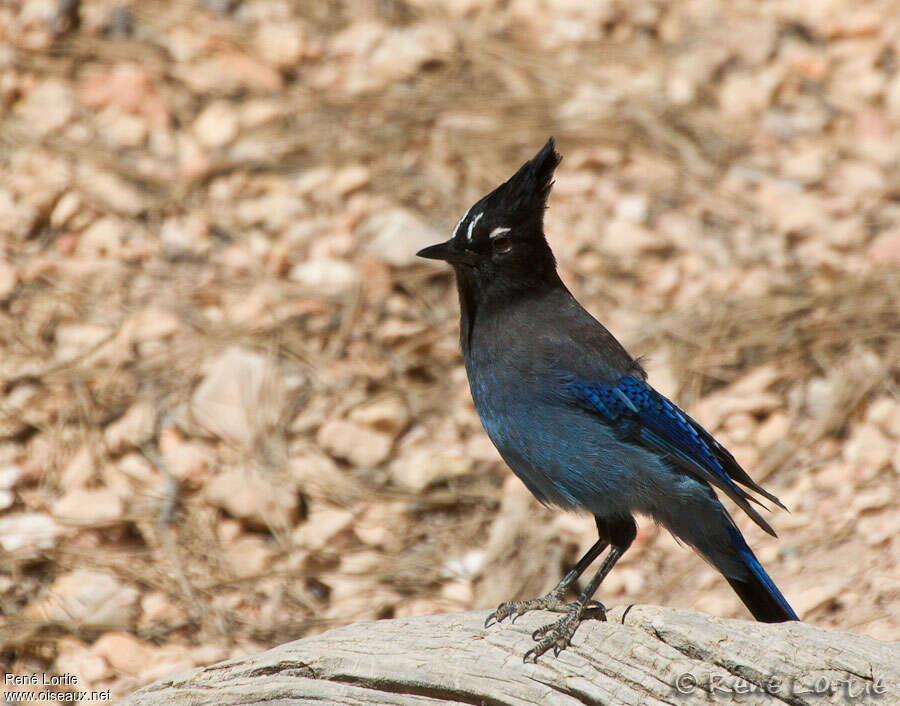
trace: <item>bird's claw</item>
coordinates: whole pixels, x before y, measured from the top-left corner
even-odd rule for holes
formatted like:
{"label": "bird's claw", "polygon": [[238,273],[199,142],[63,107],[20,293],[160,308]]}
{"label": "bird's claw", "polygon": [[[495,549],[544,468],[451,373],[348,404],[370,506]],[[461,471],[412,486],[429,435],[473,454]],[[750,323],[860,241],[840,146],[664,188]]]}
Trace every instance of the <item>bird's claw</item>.
{"label": "bird's claw", "polygon": [[536,631],[534,636],[538,643],[531,649],[527,651],[523,657],[523,662],[532,661],[536,663],[539,657],[552,648],[555,657],[568,647],[580,621],[580,616],[568,615],[558,621]]}
{"label": "bird's claw", "polygon": [[552,648],[555,658],[571,644],[572,639],[580,623],[587,617],[597,617],[602,620],[606,621],[606,608],[601,602],[592,600],[584,604],[576,603],[570,605],[565,616],[555,622],[541,627],[533,632],[532,637],[537,643],[533,648],[527,651],[523,657],[524,663],[530,660],[536,663],[539,657]]}
{"label": "bird's claw", "polygon": [[490,613],[485,622],[484,627],[487,628],[494,622],[499,623],[512,614],[515,602],[503,602],[491,613]]}
{"label": "bird's claw", "polygon": [[495,622],[499,623],[509,617],[513,623],[521,616],[528,612],[536,610],[547,610],[557,612],[564,612],[568,610],[568,604],[560,600],[559,596],[552,592],[540,598],[518,601],[509,601],[501,603],[487,618],[485,622],[485,629]]}

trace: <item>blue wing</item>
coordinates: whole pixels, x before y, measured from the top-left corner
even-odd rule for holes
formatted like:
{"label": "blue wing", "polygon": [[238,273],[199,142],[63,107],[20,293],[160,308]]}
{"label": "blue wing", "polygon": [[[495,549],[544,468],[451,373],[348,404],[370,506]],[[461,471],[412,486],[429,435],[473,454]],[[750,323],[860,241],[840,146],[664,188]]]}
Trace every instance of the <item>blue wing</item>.
{"label": "blue wing", "polygon": [[611,385],[570,379],[568,383],[570,390],[579,403],[601,415],[625,436],[666,455],[672,462],[687,472],[710,483],[721,490],[749,515],[762,529],[775,537],[775,532],[771,527],[747,501],[760,502],[737,485],[738,482],[784,508],[779,500],[756,484],[740,466],[731,454],[694,420],[644,381],[626,374]]}

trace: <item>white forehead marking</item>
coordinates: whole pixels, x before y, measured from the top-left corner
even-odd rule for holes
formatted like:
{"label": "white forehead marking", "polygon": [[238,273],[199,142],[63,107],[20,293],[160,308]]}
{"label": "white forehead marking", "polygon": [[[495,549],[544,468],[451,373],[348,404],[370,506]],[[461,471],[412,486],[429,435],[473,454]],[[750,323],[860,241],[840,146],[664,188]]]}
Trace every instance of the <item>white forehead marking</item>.
{"label": "white forehead marking", "polygon": [[510,232],[511,228],[507,227],[498,227],[493,229],[489,235],[489,238],[492,239],[503,235]]}
{"label": "white forehead marking", "polygon": [[473,238],[473,229],[481,218],[482,218],[485,212],[481,212],[472,219],[469,224],[467,231],[467,239],[470,243]]}
{"label": "white forehead marking", "polygon": [[453,237],[456,237],[460,226],[465,220],[468,216],[471,208],[465,212],[457,222],[454,228],[453,233]]}

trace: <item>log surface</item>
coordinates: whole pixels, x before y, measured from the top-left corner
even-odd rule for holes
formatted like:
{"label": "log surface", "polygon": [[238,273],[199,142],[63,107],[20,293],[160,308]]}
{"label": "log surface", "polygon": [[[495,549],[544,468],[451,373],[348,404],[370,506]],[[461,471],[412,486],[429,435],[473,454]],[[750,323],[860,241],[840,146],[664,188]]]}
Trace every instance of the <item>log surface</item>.
{"label": "log surface", "polygon": [[555,659],[550,651],[535,664],[523,663],[522,656],[532,645],[531,632],[559,616],[541,611],[484,630],[485,611],[359,623],[288,643],[262,653],[202,668],[147,686],[124,700],[129,706],[267,704],[331,704],[419,706],[469,705],[574,706],[581,704],[610,704],[616,706],[701,703],[794,704],[900,703],[900,643],[882,642],[862,635],[832,631],[800,623],[774,625],[714,618],[693,612],[638,605],[630,611],[621,625],[622,609],[610,610],[610,622],[586,621],[579,629],[570,648]]}

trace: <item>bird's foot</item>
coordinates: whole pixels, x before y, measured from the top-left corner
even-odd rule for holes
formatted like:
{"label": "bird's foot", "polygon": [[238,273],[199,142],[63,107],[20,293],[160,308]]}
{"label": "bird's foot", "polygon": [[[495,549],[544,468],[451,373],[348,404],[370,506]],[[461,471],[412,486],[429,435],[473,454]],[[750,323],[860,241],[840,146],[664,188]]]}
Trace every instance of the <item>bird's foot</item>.
{"label": "bird's foot", "polygon": [[556,657],[568,647],[580,623],[587,618],[596,618],[606,622],[607,616],[605,606],[598,601],[591,600],[586,603],[577,601],[567,606],[566,615],[559,620],[537,629],[531,637],[538,643],[524,655],[523,659],[526,663],[530,659],[536,663],[539,657],[552,648]]}
{"label": "bird's foot", "polygon": [[525,613],[536,610],[547,610],[557,612],[567,612],[572,604],[561,600],[560,593],[554,590],[542,597],[538,598],[519,601],[510,601],[501,603],[496,610],[491,613],[485,622],[485,628],[489,627],[493,622],[499,623],[508,617],[512,616],[512,622]]}

